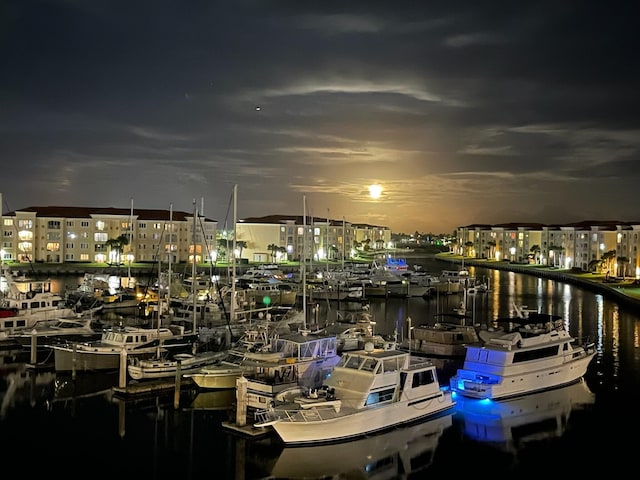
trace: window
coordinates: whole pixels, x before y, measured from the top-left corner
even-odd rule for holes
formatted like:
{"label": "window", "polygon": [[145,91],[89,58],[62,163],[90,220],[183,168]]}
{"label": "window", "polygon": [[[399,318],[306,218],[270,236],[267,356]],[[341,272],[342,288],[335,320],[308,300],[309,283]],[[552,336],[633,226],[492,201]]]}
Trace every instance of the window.
{"label": "window", "polygon": [[4,220],[3,218],[3,223],[5,227],[12,227],[14,224],[13,219],[9,218],[5,218]]}
{"label": "window", "polygon": [[3,236],[6,237],[12,237],[13,235],[13,230],[6,230],[3,232]]}
{"label": "window", "polygon": [[80,245],[80,249],[83,250],[88,250],[89,248],[89,244],[87,243],[81,243]]}
{"label": "window", "polygon": [[96,221],[96,229],[99,230],[104,230],[105,228],[105,222],[103,221]]}
{"label": "window", "polygon": [[559,352],[559,345],[548,347],[540,349],[518,352],[514,353],[513,363],[516,363],[531,360],[544,358],[549,357],[557,356]]}
{"label": "window", "polygon": [[70,220],[66,220],[65,224],[67,228],[68,227],[72,227],[70,228],[74,227],[75,223],[74,221]]}
{"label": "window", "polygon": [[90,226],[88,221],[81,221],[81,227],[85,228],[89,228],[89,226]]}
{"label": "window", "polygon": [[51,220],[47,222],[47,228],[50,229],[60,229],[61,227],[60,223],[59,221],[55,221]]}
{"label": "window", "polygon": [[26,219],[22,219],[18,221],[18,224],[19,228],[24,228],[29,229],[33,228],[33,221],[31,220]]}
{"label": "window", "polygon": [[50,252],[55,252],[60,251],[60,243],[54,242],[48,242],[46,246],[46,250]]}
{"label": "window", "polygon": [[94,241],[97,242],[106,242],[108,239],[108,234],[105,232],[98,232],[94,233]]}

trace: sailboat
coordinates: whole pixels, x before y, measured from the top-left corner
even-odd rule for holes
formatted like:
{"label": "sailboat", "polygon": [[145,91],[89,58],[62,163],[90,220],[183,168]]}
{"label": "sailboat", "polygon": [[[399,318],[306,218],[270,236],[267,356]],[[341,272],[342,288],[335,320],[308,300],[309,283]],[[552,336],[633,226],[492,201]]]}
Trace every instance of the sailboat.
{"label": "sailboat", "polygon": [[[150,358],[134,358],[127,366],[127,372],[132,379],[137,380],[168,378],[197,371],[206,366],[216,363],[224,356],[224,352],[218,351],[197,351],[201,342],[195,341],[191,352],[180,352],[173,354],[169,351],[159,348],[155,356]],[[192,276],[195,280],[195,267],[196,263],[195,250],[195,231],[198,212],[194,202],[194,229],[193,236],[194,240]],[[168,271],[169,283],[167,287],[167,298],[170,294],[171,282],[171,258],[169,254]],[[192,326],[192,335],[197,335],[197,318],[194,314]],[[159,294],[158,325],[160,325],[161,298]],[[173,217],[170,213],[170,224]],[[194,304],[196,299],[194,294]]]}

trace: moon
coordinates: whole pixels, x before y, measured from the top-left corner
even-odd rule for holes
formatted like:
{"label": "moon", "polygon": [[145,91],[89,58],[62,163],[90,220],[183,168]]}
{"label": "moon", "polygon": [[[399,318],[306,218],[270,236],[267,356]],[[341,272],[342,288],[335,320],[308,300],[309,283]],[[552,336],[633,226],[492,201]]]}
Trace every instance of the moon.
{"label": "moon", "polygon": [[379,199],[382,193],[382,186],[377,184],[374,184],[369,186],[369,196],[374,199]]}

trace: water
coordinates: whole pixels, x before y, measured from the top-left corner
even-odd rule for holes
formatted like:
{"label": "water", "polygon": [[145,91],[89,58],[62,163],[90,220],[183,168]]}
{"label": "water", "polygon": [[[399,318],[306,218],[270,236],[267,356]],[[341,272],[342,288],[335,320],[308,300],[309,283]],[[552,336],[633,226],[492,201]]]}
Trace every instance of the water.
{"label": "water", "polygon": [[[471,475],[483,477],[518,474],[588,473],[596,468],[618,471],[634,461],[626,453],[637,430],[640,377],[640,318],[637,312],[597,293],[547,279],[470,267],[471,274],[488,278],[492,290],[468,300],[468,308],[478,324],[509,314],[515,304],[562,316],[572,336],[595,339],[599,350],[585,377],[585,384],[480,407],[457,409],[441,418],[335,446],[284,448],[275,436],[247,440],[221,429],[220,422],[228,418],[229,392],[199,394],[195,391],[184,393],[176,410],[173,395],[123,400],[113,395],[109,387],[118,381],[112,376],[79,376],[76,380],[50,372],[35,372],[24,368],[24,356],[0,355],[0,447],[6,464],[37,475],[54,472],[70,475],[86,475],[85,471],[131,477],[138,474],[153,479],[210,477],[235,479],[280,478],[401,478],[443,475]],[[434,299],[372,299],[371,310],[377,322],[376,333],[406,335],[409,316],[413,325],[433,322],[433,315],[458,306],[463,296],[444,295]],[[427,260],[416,261],[435,273],[448,265]],[[75,278],[66,278],[59,281],[74,286]],[[332,303],[329,314],[334,316],[338,306]],[[327,304],[320,302],[321,310],[327,310]]]}

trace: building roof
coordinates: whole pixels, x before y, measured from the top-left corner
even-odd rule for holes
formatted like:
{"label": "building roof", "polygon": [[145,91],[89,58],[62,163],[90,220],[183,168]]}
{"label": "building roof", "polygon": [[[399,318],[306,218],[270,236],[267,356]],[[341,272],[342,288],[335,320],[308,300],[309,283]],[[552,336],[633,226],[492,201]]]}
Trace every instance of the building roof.
{"label": "building roof", "polygon": [[[32,206],[3,214],[6,216],[16,216],[16,212],[30,212],[35,213],[37,217],[83,218],[92,218],[97,215],[114,215],[127,216],[131,215],[131,208],[97,207],[80,207],[58,206]],[[193,212],[176,211],[152,209],[139,209],[133,208],[133,215],[137,220],[182,221],[193,218]],[[216,222],[216,220],[205,218],[205,221]]]}

